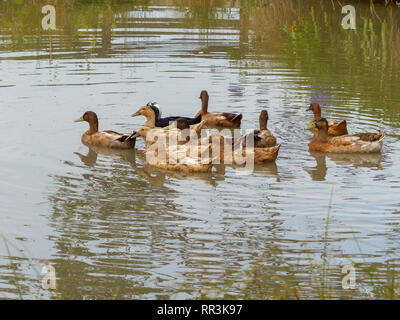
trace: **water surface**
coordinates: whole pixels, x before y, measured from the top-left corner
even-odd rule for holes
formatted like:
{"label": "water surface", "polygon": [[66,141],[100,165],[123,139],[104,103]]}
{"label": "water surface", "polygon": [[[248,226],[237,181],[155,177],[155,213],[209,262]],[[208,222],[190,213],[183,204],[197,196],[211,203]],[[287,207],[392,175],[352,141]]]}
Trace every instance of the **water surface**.
{"label": "water surface", "polygon": [[[357,31],[342,31],[340,7],[326,0],[314,7],[309,4],[300,6],[295,17],[291,16],[290,5],[296,7],[298,1],[284,1],[288,10],[280,10],[279,1],[272,1],[270,7],[263,8],[227,1],[210,1],[206,7],[199,1],[140,1],[110,6],[87,4],[83,1],[71,1],[70,6],[57,2],[58,30],[51,33],[40,30],[40,5],[1,4],[0,51],[0,232],[4,239],[0,246],[0,299],[102,299],[215,298],[356,298],[381,297],[392,273],[398,271],[400,202],[399,129],[400,84],[396,12],[377,5],[375,15],[367,5],[357,4]],[[200,109],[199,92],[204,89],[210,93],[210,110],[244,113],[242,129],[256,128],[260,110],[267,109],[270,117],[269,126],[283,146],[276,164],[257,167],[253,174],[242,176],[232,167],[216,167],[211,174],[189,175],[154,170],[145,163],[142,153],[145,144],[139,140],[135,151],[113,152],[89,149],[79,141],[87,125],[72,122],[89,109],[99,114],[100,128],[130,133],[141,126],[145,120],[129,116],[148,101],[156,101],[162,106],[164,115],[194,115]],[[307,145],[312,135],[304,129],[312,116],[307,109],[311,101],[320,102],[326,117],[333,120],[347,119],[350,132],[386,131],[387,136],[382,154],[365,156],[328,155],[309,152]],[[56,269],[58,287],[56,292],[41,289],[41,259],[48,260]],[[357,290],[341,289],[343,265],[354,265],[357,271]]]}

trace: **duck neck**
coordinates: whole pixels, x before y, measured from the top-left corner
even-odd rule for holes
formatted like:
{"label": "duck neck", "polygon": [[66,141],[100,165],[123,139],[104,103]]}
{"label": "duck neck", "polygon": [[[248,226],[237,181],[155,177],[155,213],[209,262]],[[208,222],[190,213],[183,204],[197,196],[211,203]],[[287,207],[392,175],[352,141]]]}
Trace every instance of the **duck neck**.
{"label": "duck neck", "polygon": [[209,97],[207,96],[203,96],[202,99],[202,103],[201,114],[204,115],[208,113],[208,107]]}
{"label": "duck neck", "polygon": [[94,134],[98,132],[98,126],[99,128],[98,121],[97,117],[96,117],[92,119],[91,119],[89,123],[90,129],[89,127],[88,133],[90,134]]}
{"label": "duck neck", "polygon": [[261,118],[259,119],[260,131],[267,130],[267,121],[269,120]]}
{"label": "duck neck", "polygon": [[146,120],[147,120],[145,124],[146,127],[153,128],[155,127],[155,113],[153,113],[151,114],[146,116]]}
{"label": "duck neck", "polygon": [[318,140],[322,142],[327,142],[328,140],[328,132],[327,128],[321,128],[315,136],[317,140]]}

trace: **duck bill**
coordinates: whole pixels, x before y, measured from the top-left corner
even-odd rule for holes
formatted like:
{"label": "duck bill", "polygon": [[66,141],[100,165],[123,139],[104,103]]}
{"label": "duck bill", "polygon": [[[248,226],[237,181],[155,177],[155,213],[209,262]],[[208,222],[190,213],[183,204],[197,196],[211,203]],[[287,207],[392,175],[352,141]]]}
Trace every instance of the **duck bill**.
{"label": "duck bill", "polygon": [[315,123],[310,124],[307,128],[308,130],[312,130],[312,129],[316,128],[316,127]]}
{"label": "duck bill", "polygon": [[141,115],[140,112],[140,110],[137,111],[137,112],[131,115],[131,117],[136,117]]}
{"label": "duck bill", "polygon": [[83,117],[81,117],[75,120],[73,121],[76,122],[80,122],[84,121]]}

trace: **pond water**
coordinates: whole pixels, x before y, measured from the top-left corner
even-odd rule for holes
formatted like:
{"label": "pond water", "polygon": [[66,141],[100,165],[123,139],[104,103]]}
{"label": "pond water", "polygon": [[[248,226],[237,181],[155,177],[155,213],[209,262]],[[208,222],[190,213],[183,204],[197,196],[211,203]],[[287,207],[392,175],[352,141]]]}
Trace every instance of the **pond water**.
{"label": "pond water", "polygon": [[[245,1],[192,1],[145,1],[107,5],[73,1],[66,5],[56,1],[58,31],[41,31],[41,4],[0,3],[0,234],[0,299],[58,299],[261,298],[396,298],[400,291],[384,291],[393,284],[398,285],[400,201],[400,145],[399,138],[400,102],[399,47],[397,9],[376,5],[373,12],[368,4],[356,3],[358,29],[344,31],[339,24],[343,16],[337,2],[321,1],[316,7],[296,1],[259,1],[255,8]],[[139,139],[135,151],[109,152],[89,149],[79,141],[88,124],[72,122],[89,109],[99,115],[100,128],[129,133],[144,124],[144,118],[129,116],[150,101],[158,101],[165,115],[194,115],[200,108],[199,92],[209,90],[211,111],[243,112],[242,130],[256,128],[260,111],[267,108],[270,118],[269,127],[282,147],[276,163],[259,167],[250,175],[242,175],[230,167],[215,167],[211,174],[193,175],[157,171],[146,165],[142,152],[145,143]],[[320,102],[326,117],[333,120],[347,119],[350,133],[386,131],[383,154],[364,156],[312,154],[307,148],[312,134],[305,129],[312,116],[307,109],[311,101]],[[58,290],[43,290],[42,285],[44,259],[55,268]],[[343,265],[355,266],[356,289],[342,289]]]}

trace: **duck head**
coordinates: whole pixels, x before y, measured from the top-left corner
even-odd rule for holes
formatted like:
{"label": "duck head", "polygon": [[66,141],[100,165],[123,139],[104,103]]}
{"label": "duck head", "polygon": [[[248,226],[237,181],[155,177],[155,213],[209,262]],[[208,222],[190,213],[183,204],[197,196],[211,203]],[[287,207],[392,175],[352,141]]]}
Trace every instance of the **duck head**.
{"label": "duck head", "polygon": [[329,126],[328,125],[328,121],[324,118],[318,117],[306,128],[309,130],[311,130],[315,128],[319,131],[318,132],[316,136],[319,140],[326,141],[328,136],[328,130]]}
{"label": "duck head", "polygon": [[145,125],[149,127],[155,127],[156,114],[152,107],[151,107],[147,105],[142,107],[141,107],[138,111],[130,116],[134,117],[139,116],[141,115],[145,117],[146,117],[147,121]]}
{"label": "duck head", "polygon": [[147,105],[142,107],[137,111],[137,112],[131,115],[131,117],[136,117],[141,115],[147,118],[148,117],[152,115],[155,116],[155,112],[154,112],[153,108]]}
{"label": "duck head", "polygon": [[310,104],[309,109],[310,110],[311,110],[316,118],[319,117],[321,117],[321,108],[319,104],[315,102],[314,102]]}
{"label": "duck head", "polygon": [[75,122],[81,122],[85,121],[89,123],[90,127],[90,131],[95,132],[99,131],[98,130],[98,118],[95,112],[91,111],[86,111],[83,116],[75,120]]}

